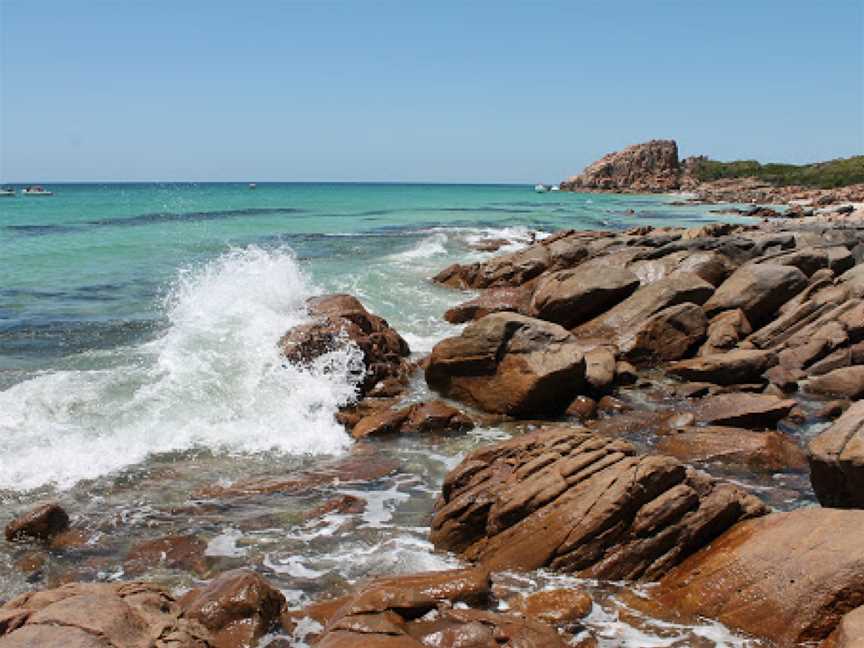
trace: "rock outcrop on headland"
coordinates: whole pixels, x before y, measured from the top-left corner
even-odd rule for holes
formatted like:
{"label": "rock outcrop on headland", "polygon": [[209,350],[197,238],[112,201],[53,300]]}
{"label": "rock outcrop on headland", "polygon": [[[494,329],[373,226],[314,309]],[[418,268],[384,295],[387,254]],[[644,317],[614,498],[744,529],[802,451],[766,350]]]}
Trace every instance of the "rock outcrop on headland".
{"label": "rock outcrop on headland", "polygon": [[678,189],[680,170],[677,143],[673,140],[652,140],[646,143],[629,146],[621,151],[610,153],[585,168],[581,174],[570,178],[560,184],[561,189],[575,191],[586,189],[593,190],[644,192],[666,192]]}

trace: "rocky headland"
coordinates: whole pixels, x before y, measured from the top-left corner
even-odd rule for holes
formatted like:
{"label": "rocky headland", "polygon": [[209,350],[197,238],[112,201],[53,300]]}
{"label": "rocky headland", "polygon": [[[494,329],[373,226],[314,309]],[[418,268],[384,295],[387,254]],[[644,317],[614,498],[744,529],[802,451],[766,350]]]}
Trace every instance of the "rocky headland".
{"label": "rocky headland", "polygon": [[[462,564],[460,569],[380,576],[329,589],[323,583],[305,607],[292,607],[268,580],[266,562],[214,573],[198,538],[175,535],[139,543],[122,555],[123,579],[77,577],[75,572],[0,604],[0,647],[65,646],[80,648],[290,646],[378,648],[537,647],[614,645],[593,632],[589,620],[597,601],[587,587],[566,582],[526,591],[515,574],[543,572],[614,585],[634,627],[654,619],[679,625],[709,618],[752,638],[752,645],[851,647],[864,641],[864,482],[864,225],[839,214],[829,221],[780,219],[753,225],[711,224],[688,229],[640,227],[629,231],[562,231],[514,252],[446,268],[434,277],[435,289],[466,290],[465,303],[446,312],[448,321],[466,324],[424,358],[413,357],[403,336],[351,295],[331,295],[309,300],[309,322],[287,331],[280,344],[287,362],[309,363],[345,343],[360,350],[358,400],[342,409],[338,419],[358,441],[352,451],[308,470],[222,482],[188,495],[184,516],[212,516],[237,502],[306,494],[342,484],[372,483],[397,469],[380,451],[397,438],[463,435],[474,426],[499,425],[510,437],[473,446],[442,480],[434,510],[425,512],[430,543]],[[84,533],[59,505],[48,503],[8,523],[5,540],[21,550],[19,569],[28,569],[49,553],[76,550]],[[608,190],[624,177],[628,186],[667,191],[680,181],[675,143],[661,143],[629,156],[630,172],[611,159],[584,175]],[[368,504],[354,491],[331,499],[303,514],[304,521],[363,510]],[[196,574],[198,585],[179,592],[151,578],[136,579],[155,564]],[[755,486],[779,476],[801,485],[801,497]],[[285,530],[269,517],[260,524]],[[634,168],[648,171],[635,181]]]}
{"label": "rocky headland", "polygon": [[[758,177],[747,172],[761,173],[761,166],[756,163],[717,163],[702,156],[679,159],[677,143],[673,140],[652,140],[610,153],[588,166],[579,174],[560,183],[561,190],[583,192],[651,193],[682,192],[686,196],[681,200],[695,204],[745,203],[763,206],[756,209],[749,208],[740,212],[748,215],[805,217],[809,216],[854,214],[855,218],[864,218],[864,185],[860,178],[864,173],[864,158],[855,158],[841,162],[858,162],[853,173],[827,177],[820,187],[819,177],[807,185],[797,183],[795,175]],[[787,210],[781,213],[771,207],[786,206]],[[712,177],[724,172],[733,177]],[[713,173],[714,167],[721,169]]]}

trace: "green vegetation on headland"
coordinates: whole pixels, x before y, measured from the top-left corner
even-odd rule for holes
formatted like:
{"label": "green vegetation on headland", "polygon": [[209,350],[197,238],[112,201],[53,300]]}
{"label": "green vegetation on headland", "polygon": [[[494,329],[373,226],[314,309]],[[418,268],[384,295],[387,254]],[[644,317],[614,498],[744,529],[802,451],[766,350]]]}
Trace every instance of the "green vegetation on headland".
{"label": "green vegetation on headland", "polygon": [[733,178],[755,177],[777,186],[799,185],[803,186],[830,189],[864,182],[864,156],[855,156],[850,158],[830,160],[826,162],[798,165],[775,163],[761,164],[754,160],[745,160],[724,162],[701,158],[696,161],[691,172],[699,180],[705,182]]}

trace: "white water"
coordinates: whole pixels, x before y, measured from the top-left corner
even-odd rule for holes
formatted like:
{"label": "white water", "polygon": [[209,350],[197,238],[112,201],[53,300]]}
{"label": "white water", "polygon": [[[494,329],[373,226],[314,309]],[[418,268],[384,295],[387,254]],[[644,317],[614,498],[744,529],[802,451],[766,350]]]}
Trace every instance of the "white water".
{"label": "white water", "polygon": [[353,398],[361,358],[357,349],[349,347],[322,356],[310,369],[285,365],[276,344],[287,329],[308,319],[303,301],[314,291],[289,250],[267,251],[251,247],[228,252],[210,263],[180,273],[164,306],[169,325],[161,337],[141,346],[113,351],[119,356],[111,369],[49,372],[0,392],[0,489],[30,490],[50,483],[65,489],[81,479],[93,478],[139,462],[151,454],[188,450],[199,447],[237,452],[280,451],[290,453],[334,453],[343,450],[350,441],[333,417],[338,407]]}

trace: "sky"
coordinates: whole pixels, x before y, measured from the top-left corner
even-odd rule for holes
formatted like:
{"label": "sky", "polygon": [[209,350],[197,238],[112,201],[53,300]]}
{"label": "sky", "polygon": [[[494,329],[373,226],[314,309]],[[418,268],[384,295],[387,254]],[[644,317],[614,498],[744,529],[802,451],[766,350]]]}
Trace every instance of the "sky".
{"label": "sky", "polygon": [[653,138],[676,138],[682,155],[800,163],[864,153],[864,0],[747,0],[510,2],[462,1],[198,1],[0,0],[0,182],[195,180],[554,182],[569,176],[606,152]]}

